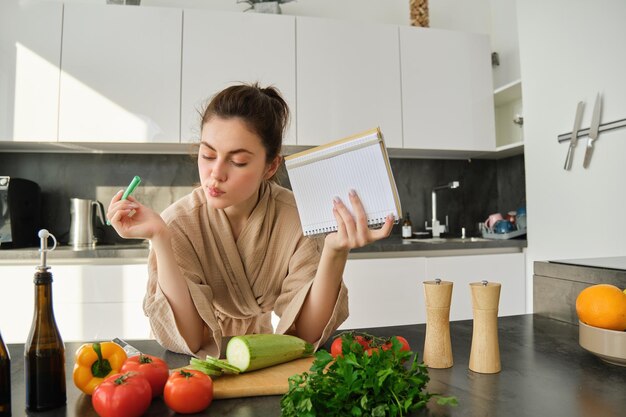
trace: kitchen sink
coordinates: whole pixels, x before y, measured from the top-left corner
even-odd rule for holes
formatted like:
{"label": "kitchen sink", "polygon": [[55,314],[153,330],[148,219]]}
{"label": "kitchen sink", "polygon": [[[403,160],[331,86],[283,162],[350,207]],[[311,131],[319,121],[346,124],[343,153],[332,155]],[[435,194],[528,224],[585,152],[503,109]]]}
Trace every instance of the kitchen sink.
{"label": "kitchen sink", "polygon": [[466,238],[454,237],[452,238],[438,238],[416,239],[410,239],[411,242],[418,243],[440,244],[441,243],[465,243],[482,242],[486,242],[491,240],[480,237],[470,237]]}

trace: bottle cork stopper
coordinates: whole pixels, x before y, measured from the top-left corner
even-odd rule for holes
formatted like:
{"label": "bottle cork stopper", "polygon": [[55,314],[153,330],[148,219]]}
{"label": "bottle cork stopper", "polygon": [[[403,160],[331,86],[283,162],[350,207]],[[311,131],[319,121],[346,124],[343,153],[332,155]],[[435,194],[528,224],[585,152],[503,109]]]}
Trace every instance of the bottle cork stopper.
{"label": "bottle cork stopper", "polygon": [[[53,251],[57,245],[57,241],[54,235],[50,233],[47,229],[42,229],[38,232],[38,236],[40,239],[40,248],[39,250],[40,254],[41,264],[37,266],[37,270],[42,271],[46,271],[51,268],[47,264],[47,256],[48,252]],[[48,246],[48,240],[50,237],[53,241],[53,246],[51,247]]]}

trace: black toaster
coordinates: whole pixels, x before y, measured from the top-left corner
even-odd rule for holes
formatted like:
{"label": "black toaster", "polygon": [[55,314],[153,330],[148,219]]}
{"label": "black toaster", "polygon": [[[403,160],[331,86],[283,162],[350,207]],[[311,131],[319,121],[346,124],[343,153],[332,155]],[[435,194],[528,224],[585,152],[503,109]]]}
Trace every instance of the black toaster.
{"label": "black toaster", "polygon": [[0,176],[0,249],[34,247],[38,246],[38,231],[41,225],[41,191],[38,184],[30,180],[5,176]]}

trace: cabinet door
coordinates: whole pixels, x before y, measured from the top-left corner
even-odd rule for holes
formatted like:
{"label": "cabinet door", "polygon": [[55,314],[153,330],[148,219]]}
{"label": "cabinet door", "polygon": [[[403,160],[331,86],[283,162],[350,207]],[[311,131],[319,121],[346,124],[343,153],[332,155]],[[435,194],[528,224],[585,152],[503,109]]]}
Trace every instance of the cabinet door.
{"label": "cabinet door", "polygon": [[400,82],[398,30],[397,26],[369,24],[313,18],[297,17],[297,82],[298,100],[297,129],[298,145],[316,145],[342,138],[378,126],[382,129],[387,147],[402,147],[401,94]]}
{"label": "cabinet door", "polygon": [[491,37],[493,50],[499,54],[499,65],[493,68],[493,72],[494,88],[499,89],[521,78],[520,64],[520,58],[518,32],[516,0],[501,0],[490,2],[491,14]]}
{"label": "cabinet door", "polygon": [[[150,339],[150,329],[149,322],[142,309],[142,304],[148,278],[147,267],[144,263],[135,265],[61,265],[52,267],[53,281],[52,287],[54,312],[58,328],[64,341],[105,340],[117,337],[132,339]],[[34,308],[34,289],[33,278],[35,271],[33,266],[2,266],[0,276],[0,329],[6,343],[24,343],[30,331]]]}
{"label": "cabinet door", "polygon": [[442,150],[491,151],[495,149],[494,107],[489,40],[487,36],[483,35],[432,29],[400,27],[400,38],[402,81],[402,107],[405,148]]}
{"label": "cabinet door", "polygon": [[25,343],[30,329],[33,317],[34,295],[34,289],[33,278],[35,270],[33,265],[23,266],[8,266],[2,265],[0,268],[0,330],[5,343]]}
{"label": "cabinet door", "polygon": [[285,143],[294,145],[296,141],[295,136],[296,91],[295,72],[295,16],[269,15],[250,13],[232,13],[197,10],[184,10],[184,20],[182,82],[182,112],[181,137],[183,142],[198,141],[200,134],[200,113],[213,95],[227,86],[240,82],[259,82],[261,86],[272,85],[279,89],[290,108],[292,115],[291,125],[285,136]]}
{"label": "cabinet door", "polygon": [[61,52],[61,38],[63,11],[63,4],[8,1],[0,1],[0,141],[56,141],[58,126],[59,74]]}
{"label": "cabinet door", "polygon": [[142,305],[148,279],[147,264],[137,264],[135,265],[62,265],[53,267],[54,280],[53,289],[56,319],[64,340],[105,340],[117,337],[131,339],[150,339],[150,328],[148,319],[143,312]]}
{"label": "cabinet door", "polygon": [[425,279],[425,258],[394,258],[392,259],[354,259],[348,260],[344,274],[344,282],[348,289],[350,314],[347,320],[341,325],[339,329],[349,329],[424,323],[426,319],[426,314],[422,284]]}
{"label": "cabinet door", "polygon": [[73,142],[180,142],[180,98],[182,11],[172,8],[122,7],[79,4],[66,4],[64,16],[59,126],[59,140]]}
{"label": "cabinet door", "polygon": [[450,314],[450,320],[464,320],[473,318],[470,283],[486,280],[492,282],[497,282],[501,284],[501,290],[499,304],[499,316],[525,314],[525,255],[521,252],[511,254],[500,254],[428,258],[426,269],[428,279],[433,280],[437,278],[454,282]]}

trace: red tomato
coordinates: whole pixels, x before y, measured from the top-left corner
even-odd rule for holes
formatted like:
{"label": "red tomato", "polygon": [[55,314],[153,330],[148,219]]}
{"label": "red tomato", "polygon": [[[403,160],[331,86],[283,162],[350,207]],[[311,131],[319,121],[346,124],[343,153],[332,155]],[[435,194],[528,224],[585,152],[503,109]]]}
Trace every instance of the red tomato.
{"label": "red tomato", "polygon": [[213,400],[213,384],[211,378],[205,374],[199,371],[187,369],[182,369],[171,374],[166,383],[164,389],[164,399],[167,406],[176,412],[184,414],[197,413],[207,408]]}
{"label": "red tomato", "polygon": [[408,342],[404,337],[400,336],[396,336],[396,337],[401,344],[402,344],[401,351],[411,351],[410,346]]}
{"label": "red tomato", "polygon": [[365,337],[358,335],[354,337],[356,338],[355,339],[363,348],[363,350],[366,350],[370,348],[370,345],[368,339],[365,338]]}
{"label": "red tomato", "polygon": [[140,354],[127,359],[122,366],[120,372],[136,372],[142,374],[149,381],[152,391],[152,396],[153,398],[162,394],[166,382],[169,376],[169,369],[167,363],[161,359],[152,355]]}
{"label": "red tomato", "polygon": [[146,412],[150,405],[152,397],[151,388],[147,379],[141,374],[129,372],[131,373],[120,373],[109,376],[95,389],[92,398],[92,404],[97,414],[101,417],[138,417],[142,415]]}
{"label": "red tomato", "polygon": [[342,354],[342,338],[340,337],[336,337],[333,341],[331,345],[330,352],[332,356],[336,358],[338,356]]}
{"label": "red tomato", "polygon": [[[338,357],[336,356],[342,355],[342,337],[338,335],[332,342],[330,352],[333,357]],[[354,340],[362,346],[365,352],[370,347],[368,339],[362,336],[358,335],[354,336]]]}
{"label": "red tomato", "polygon": [[[400,336],[395,336],[397,339],[401,344],[402,345],[400,350],[403,351],[410,351],[410,346],[408,342],[404,337]],[[382,347],[383,350],[387,350],[391,349],[392,345],[391,341],[385,343]]]}
{"label": "red tomato", "polygon": [[375,353],[378,354],[379,352],[379,348],[377,347],[371,347],[373,348],[368,348],[364,351],[370,356],[373,356],[371,355]]}

